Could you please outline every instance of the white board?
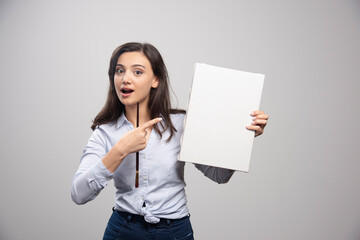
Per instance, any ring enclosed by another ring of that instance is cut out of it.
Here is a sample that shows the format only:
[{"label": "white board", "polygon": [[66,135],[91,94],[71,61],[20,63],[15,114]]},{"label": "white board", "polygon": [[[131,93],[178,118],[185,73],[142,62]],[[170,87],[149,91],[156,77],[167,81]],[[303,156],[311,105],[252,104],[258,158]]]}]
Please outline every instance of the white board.
[{"label": "white board", "polygon": [[246,126],[251,125],[252,119],[250,115],[251,112],[259,109],[263,84],[265,76],[262,74],[252,73],[218,67],[205,64],[196,63],[190,97],[188,105],[187,113],[184,124],[184,129],[181,142],[181,148],[178,160],[183,161],[230,169],[247,172],[249,171],[250,160],[254,137],[254,131],[247,130]]}]

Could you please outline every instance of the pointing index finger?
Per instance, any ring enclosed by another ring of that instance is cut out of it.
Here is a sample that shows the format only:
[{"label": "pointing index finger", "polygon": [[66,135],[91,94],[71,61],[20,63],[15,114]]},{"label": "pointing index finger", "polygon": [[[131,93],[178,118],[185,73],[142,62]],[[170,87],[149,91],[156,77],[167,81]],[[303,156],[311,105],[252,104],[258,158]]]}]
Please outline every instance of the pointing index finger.
[{"label": "pointing index finger", "polygon": [[160,118],[155,118],[145,123],[138,128],[144,129],[148,128],[156,124],[161,121],[162,121],[162,118],[158,117]]}]

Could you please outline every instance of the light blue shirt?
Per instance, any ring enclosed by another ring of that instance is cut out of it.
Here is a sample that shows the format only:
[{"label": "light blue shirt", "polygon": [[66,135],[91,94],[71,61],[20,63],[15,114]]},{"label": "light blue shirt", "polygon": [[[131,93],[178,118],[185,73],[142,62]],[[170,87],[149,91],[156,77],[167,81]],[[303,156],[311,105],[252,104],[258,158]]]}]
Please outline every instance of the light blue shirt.
[{"label": "light blue shirt", "polygon": [[[71,192],[71,196],[74,202],[78,204],[84,204],[89,201],[94,199],[107,184],[109,180],[113,179],[116,188],[115,207],[117,210],[144,216],[145,220],[150,223],[158,223],[160,218],[174,219],[178,219],[188,215],[189,211],[187,207],[187,202],[185,193],[184,168],[185,163],[177,160],[180,149],[180,140],[183,130],[184,114],[172,114],[171,119],[174,125],[177,130],[170,141],[166,142],[170,133],[169,131],[164,132],[161,139],[155,130],[151,131],[148,143],[145,149],[139,152],[139,187],[135,189],[135,162],[136,154],[134,153],[127,155],[115,172],[111,173],[103,164],[102,159],[121,137],[127,132],[134,129],[133,125],[126,118],[124,114],[114,123],[101,125],[94,130],[83,152],[80,165],[73,179]],[[211,179],[219,183],[226,183],[235,171],[219,168],[195,164],[196,167]]]}]

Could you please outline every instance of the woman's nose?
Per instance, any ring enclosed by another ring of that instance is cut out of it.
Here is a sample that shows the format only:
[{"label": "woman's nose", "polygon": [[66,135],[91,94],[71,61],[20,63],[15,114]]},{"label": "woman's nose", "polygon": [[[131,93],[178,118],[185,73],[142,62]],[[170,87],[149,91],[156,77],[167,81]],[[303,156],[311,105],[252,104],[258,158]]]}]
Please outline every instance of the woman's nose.
[{"label": "woman's nose", "polygon": [[129,74],[124,73],[122,80],[123,85],[124,84],[126,84],[130,83],[130,76],[127,75]]}]

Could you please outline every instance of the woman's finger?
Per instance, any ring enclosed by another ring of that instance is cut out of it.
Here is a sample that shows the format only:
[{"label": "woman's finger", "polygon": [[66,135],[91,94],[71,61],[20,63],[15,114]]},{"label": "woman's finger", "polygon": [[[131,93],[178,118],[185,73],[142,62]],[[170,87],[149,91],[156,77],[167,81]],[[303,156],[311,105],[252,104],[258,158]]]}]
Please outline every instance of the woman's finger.
[{"label": "woman's finger", "polygon": [[251,126],[246,126],[246,129],[256,131],[260,131],[262,128],[258,125],[249,125]]},{"label": "woman's finger", "polygon": [[257,114],[255,118],[258,119],[266,119],[266,120],[270,117],[266,114],[259,114],[258,116]]},{"label": "woman's finger", "polygon": [[256,125],[254,126],[247,126],[246,129],[250,130],[255,131],[255,136],[258,136],[262,134],[263,132],[263,128],[259,127],[261,126]]},{"label": "woman's finger", "polygon": [[148,128],[156,124],[161,121],[162,121],[162,118],[155,118],[143,124],[139,127],[139,129],[144,130],[147,128]]},{"label": "woman's finger", "polygon": [[263,114],[265,112],[258,110],[251,112],[251,114],[250,115],[254,117],[260,114]]},{"label": "woman's finger", "polygon": [[254,119],[252,123],[252,125],[258,125],[258,124],[262,125],[266,125],[267,124],[267,120],[263,119]]}]

